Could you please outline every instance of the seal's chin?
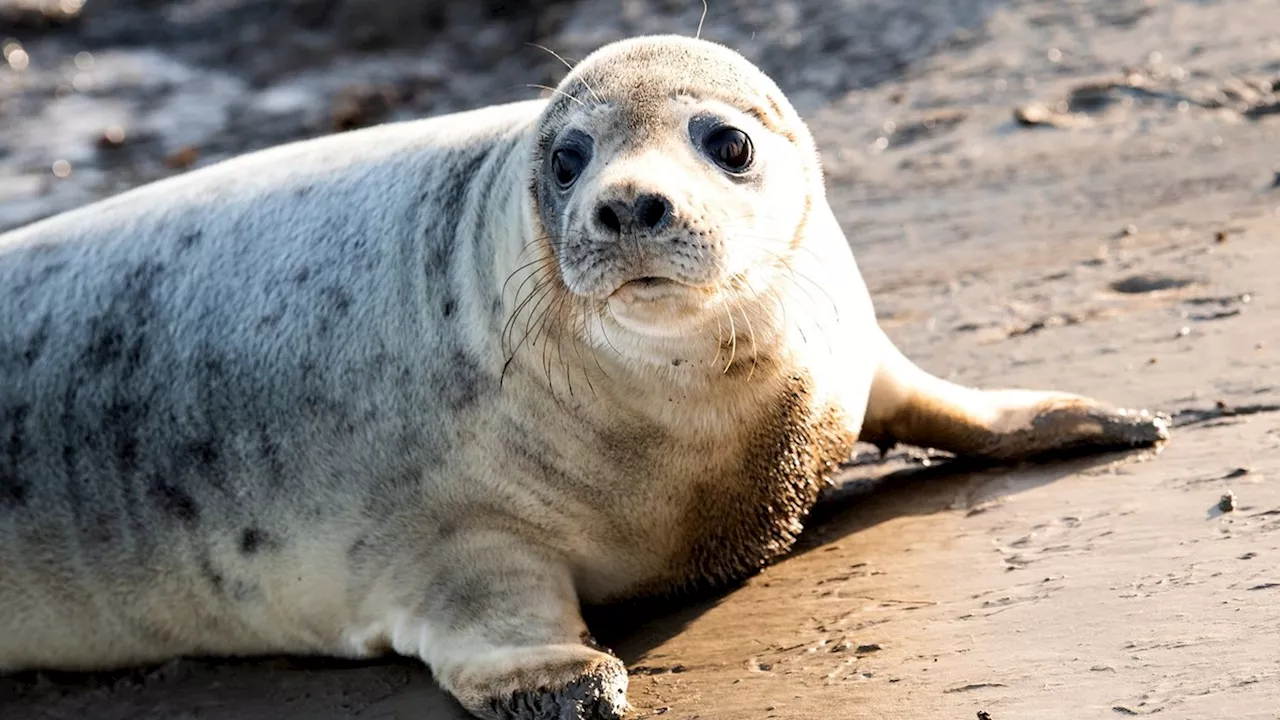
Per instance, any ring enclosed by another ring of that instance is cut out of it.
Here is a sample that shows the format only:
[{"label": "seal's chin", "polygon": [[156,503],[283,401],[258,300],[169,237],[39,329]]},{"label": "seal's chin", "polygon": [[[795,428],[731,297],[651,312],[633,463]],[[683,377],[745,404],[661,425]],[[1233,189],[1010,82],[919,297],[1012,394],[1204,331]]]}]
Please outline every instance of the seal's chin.
[{"label": "seal's chin", "polygon": [[708,289],[687,284],[668,278],[656,276],[645,276],[625,282],[608,296],[607,301],[612,315],[621,324],[632,330],[646,335],[671,336],[682,334],[706,315],[714,294]]}]

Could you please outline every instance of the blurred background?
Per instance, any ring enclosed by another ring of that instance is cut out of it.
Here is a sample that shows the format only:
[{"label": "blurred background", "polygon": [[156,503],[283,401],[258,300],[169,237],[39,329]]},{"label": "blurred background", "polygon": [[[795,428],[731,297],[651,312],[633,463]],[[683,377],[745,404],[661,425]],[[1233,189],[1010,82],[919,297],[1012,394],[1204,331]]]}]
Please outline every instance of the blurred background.
[{"label": "blurred background", "polygon": [[[538,96],[533,84],[554,85],[566,70],[541,44],[573,61],[611,40],[643,33],[695,33],[703,12],[701,0],[0,0],[0,231],[172,173],[287,140]],[[886,150],[897,169],[971,163],[1017,125],[1073,130],[1085,124],[1149,135],[1200,111],[1227,108],[1244,115],[1274,106],[1271,80],[1280,78],[1273,3],[1260,1],[1082,0],[710,0],[702,35],[737,49],[770,73],[815,127],[829,172],[865,197],[884,194],[886,188],[863,185]],[[1209,148],[1220,133],[1206,128],[1196,141]]]},{"label": "blurred background", "polygon": [[[373,124],[538,96],[531,84],[554,85],[566,70],[553,56],[529,44],[538,42],[573,60],[612,40],[640,33],[695,33],[704,8],[698,0],[0,0],[0,36],[5,58],[0,75],[0,230],[169,173],[287,140]],[[805,112],[852,89],[888,80],[944,42],[966,42],[996,4],[993,0],[941,0],[904,8],[897,2],[711,0],[703,35],[737,48],[772,74]]]}]

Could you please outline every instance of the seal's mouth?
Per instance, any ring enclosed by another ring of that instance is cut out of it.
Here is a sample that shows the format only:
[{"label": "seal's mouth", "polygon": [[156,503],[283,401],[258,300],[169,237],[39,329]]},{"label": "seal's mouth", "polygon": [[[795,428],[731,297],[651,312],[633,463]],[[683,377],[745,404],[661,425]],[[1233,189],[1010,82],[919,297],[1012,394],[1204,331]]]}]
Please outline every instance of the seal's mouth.
[{"label": "seal's mouth", "polygon": [[646,337],[672,338],[685,336],[699,329],[716,303],[717,293],[715,288],[688,283],[668,276],[645,275],[625,281],[607,296],[610,318],[627,329]]},{"label": "seal's mouth", "polygon": [[630,286],[637,288],[653,289],[671,285],[680,286],[685,284],[670,278],[659,276],[645,276],[625,282],[623,287]]},{"label": "seal's mouth", "polygon": [[648,302],[659,301],[681,296],[699,293],[700,288],[664,276],[643,276],[625,282],[611,293],[611,299],[617,299],[626,302]]}]

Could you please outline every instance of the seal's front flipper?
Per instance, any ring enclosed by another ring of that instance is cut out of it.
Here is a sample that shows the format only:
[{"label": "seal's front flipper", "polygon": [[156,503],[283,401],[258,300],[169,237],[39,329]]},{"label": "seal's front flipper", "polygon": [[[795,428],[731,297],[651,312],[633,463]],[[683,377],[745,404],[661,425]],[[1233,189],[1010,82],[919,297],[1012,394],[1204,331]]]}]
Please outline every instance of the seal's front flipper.
[{"label": "seal's front flipper", "polygon": [[1168,417],[1150,412],[1115,409],[1088,398],[1065,393],[1025,390],[980,390],[957,385],[927,373],[905,357],[884,337],[860,438],[885,448],[897,442],[948,451],[959,455],[1009,461],[1049,455],[1111,450],[1154,445],[1168,439]]},{"label": "seal's front flipper", "polygon": [[390,645],[399,653],[423,658],[438,681],[470,713],[486,720],[619,720],[627,710],[627,673],[621,660],[593,644],[582,619],[570,571],[564,562],[528,539],[504,532],[476,529],[455,533],[444,547],[433,547],[431,565],[416,581],[406,575],[392,591],[398,601],[384,611],[379,627],[390,628]]},{"label": "seal's front flipper", "polygon": [[[618,659],[580,644],[504,650],[497,662],[504,667],[505,675],[454,679],[455,694],[466,708],[480,717],[498,720],[621,720],[628,707],[626,699],[627,676],[625,668]],[[490,668],[478,667],[479,674],[488,673]],[[479,684],[469,685],[472,680],[479,680]]]}]

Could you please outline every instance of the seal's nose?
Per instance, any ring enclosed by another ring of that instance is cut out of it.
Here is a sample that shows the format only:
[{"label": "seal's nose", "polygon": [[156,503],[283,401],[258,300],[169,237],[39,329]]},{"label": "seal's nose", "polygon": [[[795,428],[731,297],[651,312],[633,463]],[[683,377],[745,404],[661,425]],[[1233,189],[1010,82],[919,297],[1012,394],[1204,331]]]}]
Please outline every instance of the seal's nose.
[{"label": "seal's nose", "polygon": [[650,233],[658,231],[668,224],[671,217],[671,203],[665,196],[654,193],[639,194],[631,204],[618,200],[603,202],[597,207],[596,218],[599,228],[606,233],[615,236],[620,236],[626,233]]}]

